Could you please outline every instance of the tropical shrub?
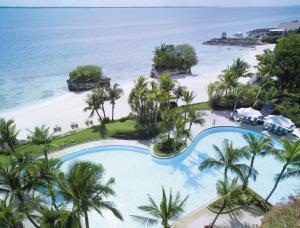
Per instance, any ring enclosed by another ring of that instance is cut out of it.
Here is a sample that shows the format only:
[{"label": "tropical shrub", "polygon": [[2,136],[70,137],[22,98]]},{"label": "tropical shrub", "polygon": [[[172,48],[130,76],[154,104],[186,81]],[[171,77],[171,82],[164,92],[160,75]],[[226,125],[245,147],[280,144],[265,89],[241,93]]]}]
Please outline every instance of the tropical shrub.
[{"label": "tropical shrub", "polygon": [[85,82],[95,82],[99,80],[102,76],[102,68],[98,66],[94,65],[87,65],[83,66],[80,66],[78,67],[74,70],[69,73],[70,80],[71,79],[72,79],[76,81]]},{"label": "tropical shrub", "polygon": [[192,66],[196,65],[198,61],[196,53],[193,47],[187,44],[183,44],[175,46],[173,45],[162,44],[161,46],[155,48],[153,60],[154,64],[159,68],[164,69],[170,69],[189,70]]},{"label": "tropical shrub", "polygon": [[262,221],[262,227],[265,228],[274,228],[299,227],[300,225],[300,199],[296,197],[292,196],[290,196],[287,202],[283,202],[274,206],[263,218]]}]

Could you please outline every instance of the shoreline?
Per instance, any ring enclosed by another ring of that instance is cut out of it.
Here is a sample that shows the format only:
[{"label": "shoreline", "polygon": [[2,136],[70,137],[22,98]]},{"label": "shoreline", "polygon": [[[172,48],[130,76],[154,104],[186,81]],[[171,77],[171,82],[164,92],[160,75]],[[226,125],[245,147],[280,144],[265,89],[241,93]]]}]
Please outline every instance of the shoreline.
[{"label": "shoreline", "polygon": [[[75,122],[75,123],[79,124],[79,128],[85,128],[86,126],[84,122],[88,119],[88,113],[83,112],[83,108],[85,107],[85,98],[90,91],[79,93],[74,93],[70,92],[66,94],[48,99],[44,101],[42,100],[27,105],[6,110],[0,111],[0,118],[14,119],[20,132],[19,139],[26,139],[28,133],[28,129],[31,130],[36,126],[40,126],[44,124],[52,129],[54,126],[59,125],[62,129],[61,133],[65,133],[71,131],[71,123]],[[213,70],[203,73],[195,73],[191,75],[182,75],[174,76],[173,79],[177,80],[182,86],[186,86],[190,90],[194,91],[197,96],[194,102],[204,102],[208,100],[207,89],[208,84],[217,80],[220,73]],[[115,118],[120,118],[128,115],[130,111],[130,108],[127,101],[128,96],[133,85],[133,81],[124,84],[120,84],[120,87],[124,90],[124,94],[120,99],[116,101]],[[263,50],[268,49],[273,49],[275,45],[260,45],[253,49],[246,50],[243,56],[235,56],[240,57],[251,66],[250,71],[255,73],[256,69],[255,67],[257,63],[255,56],[263,53]],[[111,116],[111,105],[107,101],[105,108],[108,116]],[[97,121],[96,117],[92,118],[95,124]]]}]

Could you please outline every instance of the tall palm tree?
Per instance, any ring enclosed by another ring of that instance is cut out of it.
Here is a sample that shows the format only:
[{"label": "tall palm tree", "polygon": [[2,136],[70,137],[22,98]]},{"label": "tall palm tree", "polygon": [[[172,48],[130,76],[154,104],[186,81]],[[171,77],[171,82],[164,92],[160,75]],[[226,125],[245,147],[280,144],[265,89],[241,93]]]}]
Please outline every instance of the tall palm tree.
[{"label": "tall palm tree", "polygon": [[244,61],[240,58],[236,58],[238,59],[235,59],[233,63],[230,67],[231,70],[233,71],[237,78],[243,77],[247,77],[252,76],[252,74],[248,72],[249,66],[250,68],[249,64]]},{"label": "tall palm tree", "polygon": [[238,84],[238,79],[236,75],[231,69],[230,67],[227,67],[222,73],[219,77],[221,82],[222,88],[224,87],[225,92],[225,96],[227,96],[228,92],[233,92],[236,87]]},{"label": "tall palm tree", "polygon": [[[191,107],[193,108],[190,108],[188,112],[188,116],[187,119],[189,123],[188,132],[190,132],[193,124],[197,124],[203,126],[204,122],[205,124],[205,119],[202,117],[207,114],[204,114],[206,113],[200,111],[195,108]],[[185,142],[186,143],[188,138],[189,137],[186,137]]]},{"label": "tall palm tree", "polygon": [[182,99],[183,93],[183,92],[187,90],[188,89],[184,86],[178,85],[174,90],[174,94],[176,98],[176,104],[181,97]]},{"label": "tall palm tree", "polygon": [[35,227],[39,227],[33,218],[30,212],[37,200],[37,199],[33,198],[29,199],[24,197],[32,190],[32,184],[30,178],[24,173],[26,173],[22,166],[19,165],[17,160],[11,159],[10,158],[9,162],[0,166],[0,191],[6,195],[6,198],[17,199],[19,200],[21,208],[26,208],[25,215]]},{"label": "tall palm tree", "polygon": [[30,131],[31,133],[31,140],[33,144],[40,145],[44,154],[44,156],[47,161],[49,160],[48,155],[49,150],[53,139],[53,134],[55,133],[50,133],[50,128],[45,126],[45,125],[40,126],[42,127],[35,127],[34,131]]},{"label": "tall palm tree", "polygon": [[116,99],[117,101],[121,96],[124,93],[122,88],[119,87],[119,84],[116,83],[112,86],[114,87],[109,88],[109,90],[108,90],[110,102],[112,106],[112,112],[111,119],[114,120],[114,112]]},{"label": "tall palm tree", "polygon": [[252,176],[256,176],[257,174],[253,167],[254,166],[254,162],[256,157],[263,157],[270,153],[271,151],[270,142],[273,140],[269,137],[256,137],[255,135],[251,134],[244,134],[243,137],[247,143],[248,144],[246,148],[245,149],[251,158],[250,167],[247,175],[245,178],[242,189],[243,191],[247,188],[249,179]]},{"label": "tall palm tree", "polygon": [[147,118],[147,114],[148,110],[146,108],[146,100],[147,96],[146,96],[148,91],[147,87],[148,85],[147,80],[145,76],[141,76],[136,80],[134,82],[134,86],[130,93],[128,98],[128,102],[133,112],[136,113],[137,117],[138,123],[143,124]]},{"label": "tall palm tree", "polygon": [[185,129],[186,122],[184,118],[180,115],[177,117],[176,117],[174,129],[174,142],[173,140],[174,146],[174,152],[176,152],[178,148],[179,142],[179,140],[183,137],[187,136],[188,134],[188,132],[186,128]]},{"label": "tall palm tree", "polygon": [[230,182],[232,183],[228,183],[228,181],[225,177],[224,181],[220,180],[217,182],[216,187],[218,195],[220,196],[223,202],[221,207],[219,211],[210,226],[211,227],[213,227],[221,213],[223,212],[225,208],[231,204],[232,204],[232,201],[237,198],[242,194],[241,186],[238,185],[238,180],[239,179],[235,178]]},{"label": "tall palm tree", "polygon": [[196,96],[193,91],[187,91],[187,90],[183,92],[182,102],[183,100],[185,103],[184,114],[184,118],[186,121],[188,109],[190,104],[191,104]]},{"label": "tall palm tree", "polygon": [[98,100],[100,104],[100,107],[102,111],[104,118],[105,120],[106,118],[106,114],[104,106],[104,103],[107,101],[109,101],[109,96],[108,92],[106,88],[96,88],[93,92],[95,93]]},{"label": "tall palm tree", "polygon": [[0,119],[0,145],[3,144],[8,146],[12,153],[14,153],[14,147],[17,143],[17,137],[19,133],[19,130],[16,129],[16,125],[14,121],[15,120],[9,119],[10,120]]},{"label": "tall palm tree", "polygon": [[139,216],[135,215],[131,215],[134,219],[144,225],[149,226],[155,225],[159,223],[165,228],[171,228],[170,222],[174,222],[177,221],[184,212],[184,210],[185,204],[189,196],[186,196],[182,201],[180,194],[180,192],[177,192],[176,196],[174,197],[171,190],[170,191],[169,196],[167,196],[167,195],[164,188],[162,188],[162,198],[159,205],[156,204],[153,198],[149,195],[148,194],[149,205],[139,206],[138,209],[149,214],[150,217]]},{"label": "tall palm tree", "polygon": [[217,159],[213,158],[209,158],[205,160],[200,164],[199,169],[201,171],[208,168],[224,169],[224,179],[227,179],[228,175],[228,171],[232,172],[234,174],[239,178],[244,181],[245,174],[249,169],[249,167],[245,164],[239,163],[239,161],[247,155],[244,151],[243,149],[238,149],[233,147],[233,143],[228,141],[226,138],[222,143],[222,148],[217,147],[219,146],[213,145],[214,151],[215,149]]},{"label": "tall palm tree", "polygon": [[23,209],[15,203],[14,202],[12,198],[10,199],[0,200],[0,227],[5,228],[22,228],[23,226],[23,221],[25,218],[25,213]]},{"label": "tall palm tree", "polygon": [[70,228],[68,227],[76,228],[81,228],[80,219],[78,212],[75,210],[70,210],[72,211],[67,210],[63,207],[58,210],[54,210],[45,206],[41,205],[38,211],[39,213],[39,222],[42,228]]},{"label": "tall palm tree", "polygon": [[285,138],[282,138],[281,141],[283,148],[281,149],[274,149],[274,154],[276,159],[282,163],[283,163],[283,166],[280,173],[276,175],[275,182],[275,184],[271,191],[269,195],[267,196],[266,200],[267,202],[275,191],[280,181],[286,178],[291,177],[295,175],[295,172],[291,172],[290,168],[295,169],[295,166],[298,166],[300,163],[300,139],[299,139],[295,141],[291,141]]},{"label": "tall palm tree", "polygon": [[84,162],[73,163],[66,174],[61,173],[57,175],[57,179],[59,187],[59,191],[65,199],[73,204],[73,209],[77,209],[79,213],[84,215],[86,228],[89,228],[89,224],[88,211],[92,209],[96,210],[102,216],[102,210],[105,209],[110,210],[115,216],[121,220],[123,220],[121,213],[115,207],[113,202],[104,200],[110,196],[114,196],[115,193],[111,187],[114,182],[114,178],[110,178],[106,183],[103,183],[104,169],[102,165],[84,161]]},{"label": "tall palm tree", "polygon": [[87,106],[82,110],[85,112],[90,111],[89,117],[93,117],[95,113],[96,113],[100,122],[102,121],[102,118],[99,112],[99,110],[101,107],[101,103],[99,99],[98,100],[97,92],[96,94],[94,89],[91,94],[88,95],[86,100],[85,101]]},{"label": "tall palm tree", "polygon": [[57,175],[60,171],[60,167],[61,167],[63,163],[60,159],[51,158],[47,161],[43,158],[36,160],[33,164],[31,171],[31,175],[38,177],[41,183],[41,185],[44,185],[47,189],[49,191],[45,191],[45,193],[50,195],[52,203],[52,206],[57,210],[59,209],[58,208],[56,200],[56,194],[54,186],[56,181],[56,177]]}]

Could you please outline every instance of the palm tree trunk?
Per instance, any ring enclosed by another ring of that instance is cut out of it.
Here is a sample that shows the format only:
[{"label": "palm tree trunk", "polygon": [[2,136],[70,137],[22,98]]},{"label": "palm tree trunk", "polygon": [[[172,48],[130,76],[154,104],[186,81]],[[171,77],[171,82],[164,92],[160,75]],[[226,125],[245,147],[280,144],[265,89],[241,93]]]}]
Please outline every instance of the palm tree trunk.
[{"label": "palm tree trunk", "polygon": [[85,220],[85,224],[86,228],[89,228],[89,220],[87,211],[85,209],[84,214]]},{"label": "palm tree trunk", "polygon": [[249,179],[251,175],[253,168],[254,161],[255,159],[255,155],[253,155],[251,160],[250,167],[247,177],[246,177],[242,187],[242,191],[243,191],[247,188]]},{"label": "palm tree trunk", "polygon": [[[193,122],[190,122],[189,129],[188,127],[188,132],[189,134],[190,133]],[[188,135],[187,133],[187,135],[185,139],[185,145],[187,143]]]},{"label": "palm tree trunk", "polygon": [[[39,228],[38,224],[37,224],[28,212],[25,213],[25,214],[28,219],[33,225],[34,227]],[[22,194],[22,192],[21,194],[20,192],[16,194],[19,201],[23,204],[24,204],[24,198]]]},{"label": "palm tree trunk", "polygon": [[235,113],[237,106],[237,100],[235,100],[234,102],[233,115]]},{"label": "palm tree trunk", "polygon": [[13,155],[15,152],[13,145],[12,146],[9,142],[8,146],[10,149]]},{"label": "palm tree trunk", "polygon": [[95,109],[96,112],[100,122],[101,120],[102,122],[102,119],[97,109]]},{"label": "palm tree trunk", "polygon": [[224,173],[224,180],[227,181],[227,172],[228,172],[227,168],[225,168]]},{"label": "palm tree trunk", "polygon": [[285,164],[282,169],[281,172],[278,177],[273,188],[268,196],[265,200],[266,203],[272,195],[276,189],[279,183],[279,180],[280,182],[282,176],[286,169],[288,165],[289,164]]},{"label": "palm tree trunk", "polygon": [[112,122],[114,119],[114,108],[115,104],[113,102],[112,104]]},{"label": "palm tree trunk", "polygon": [[58,210],[58,208],[56,204],[56,198],[54,193],[52,184],[50,180],[47,180],[48,184],[47,182],[48,186],[48,190],[50,194],[53,207],[57,210]]},{"label": "palm tree trunk", "polygon": [[106,115],[105,110],[103,102],[101,106],[102,108],[101,107],[104,117],[104,119],[106,119]]},{"label": "palm tree trunk", "polygon": [[188,105],[187,107],[188,103],[187,105],[186,103],[185,108],[184,120],[186,120],[187,116]]},{"label": "palm tree trunk", "polygon": [[28,213],[26,213],[26,216],[31,223],[32,223],[34,227],[39,228],[39,226],[38,225]]},{"label": "palm tree trunk", "polygon": [[224,202],[220,210],[217,214],[210,226],[212,228],[213,228],[214,225],[218,218],[225,208],[226,207],[226,203],[227,203],[225,199]]}]

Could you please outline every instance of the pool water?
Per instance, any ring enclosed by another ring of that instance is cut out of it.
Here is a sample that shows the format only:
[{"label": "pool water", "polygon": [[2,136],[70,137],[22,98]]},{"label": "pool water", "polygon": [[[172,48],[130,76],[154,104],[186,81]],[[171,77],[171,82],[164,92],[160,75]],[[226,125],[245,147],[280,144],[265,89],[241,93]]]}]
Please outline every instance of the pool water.
[{"label": "pool water", "polygon": [[[124,217],[124,222],[119,221],[109,212],[104,212],[103,218],[94,211],[89,212],[90,223],[91,227],[124,227],[129,228],[144,227],[136,222],[128,215],[145,215],[136,208],[141,205],[148,204],[147,197],[148,193],[158,202],[161,197],[161,189],[163,185],[166,190],[180,191],[183,198],[189,194],[189,198],[186,204],[186,213],[194,209],[217,196],[215,186],[217,181],[223,177],[223,172],[212,169],[201,172],[198,169],[199,163],[208,157],[214,157],[213,143],[219,147],[224,139],[228,139],[233,142],[235,147],[242,147],[247,144],[242,137],[242,134],[247,133],[255,134],[259,137],[265,137],[262,134],[252,131],[240,128],[232,127],[217,127],[208,129],[198,134],[185,152],[176,158],[162,160],[153,157],[148,150],[135,147],[113,145],[83,150],[63,157],[64,162],[63,171],[67,171],[69,165],[75,161],[81,160],[90,161],[102,164],[106,171],[105,178],[115,177],[116,182],[113,188],[116,193],[116,197],[112,198]],[[280,172],[282,165],[271,156],[263,158],[257,158],[254,165],[259,174],[257,178],[256,182],[251,181],[250,186],[256,191],[264,197],[270,192],[274,182],[274,175]],[[277,189],[271,199],[273,203],[278,202],[284,197],[293,192],[297,185],[297,179],[289,179],[280,183]],[[280,143],[274,140],[273,145],[280,148]]]}]

